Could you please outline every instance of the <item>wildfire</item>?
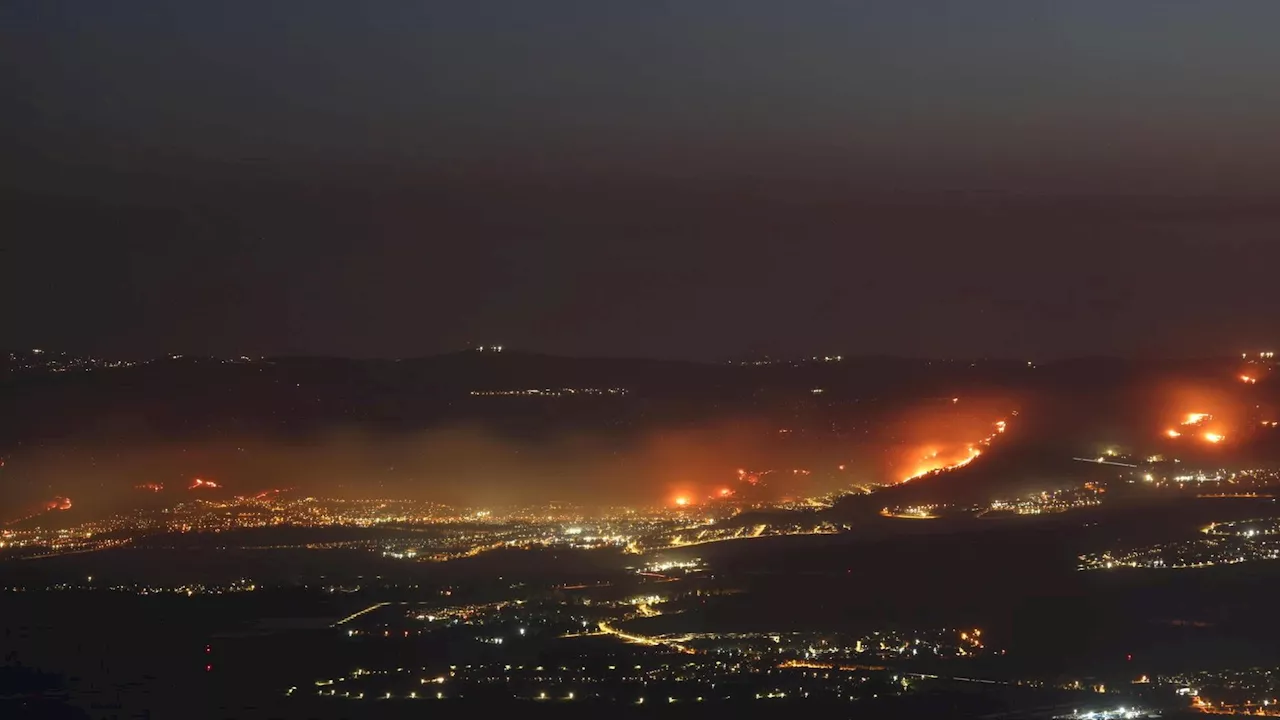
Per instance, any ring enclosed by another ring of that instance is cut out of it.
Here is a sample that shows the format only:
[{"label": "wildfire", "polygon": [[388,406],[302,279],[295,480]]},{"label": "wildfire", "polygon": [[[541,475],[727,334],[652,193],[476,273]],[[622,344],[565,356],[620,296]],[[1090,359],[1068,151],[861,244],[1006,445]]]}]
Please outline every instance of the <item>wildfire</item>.
[{"label": "wildfire", "polygon": [[33,511],[26,515],[1,523],[5,526],[11,526],[26,521],[30,520],[46,512],[68,511],[72,506],[72,502],[70,498],[63,496],[57,496],[41,505],[32,508]]},{"label": "wildfire", "polygon": [[1239,379],[1243,382],[1247,384],[1256,384],[1257,378],[1247,375],[1241,375]]},{"label": "wildfire", "polygon": [[191,482],[188,489],[192,490],[205,488],[210,489],[215,489],[220,487],[220,485],[213,481],[200,478],[194,478]]},{"label": "wildfire", "polygon": [[981,451],[971,445],[966,447],[964,455],[951,461],[938,461],[939,453],[935,450],[922,458],[914,473],[903,479],[902,482],[906,482],[926,476],[964,467],[981,455]]},{"label": "wildfire", "polygon": [[72,506],[72,502],[70,498],[60,496],[55,498],[46,504],[46,510],[51,511],[62,511],[69,510]]},{"label": "wildfire", "polygon": [[[1186,413],[1179,425],[1183,428],[1195,429],[1197,438],[1211,444],[1219,444],[1227,438],[1224,430],[1228,429],[1221,420],[1215,420],[1215,415],[1203,412]],[[1170,428],[1164,432],[1168,438],[1175,439],[1180,437],[1184,434],[1176,429]]]},{"label": "wildfire", "polygon": [[945,452],[935,447],[928,448],[920,457],[913,471],[901,481],[906,482],[927,476],[961,468],[971,463],[983,453],[982,448],[989,445],[998,436],[1007,430],[1007,421],[1002,420],[995,423],[991,434],[975,443],[965,445],[962,450]]},{"label": "wildfire", "polygon": [[732,489],[726,487],[719,489],[718,493],[719,497],[723,498],[730,497],[733,493]]},{"label": "wildfire", "polygon": [[674,498],[674,503],[676,506],[683,507],[689,506],[691,502],[689,498],[684,496]]}]

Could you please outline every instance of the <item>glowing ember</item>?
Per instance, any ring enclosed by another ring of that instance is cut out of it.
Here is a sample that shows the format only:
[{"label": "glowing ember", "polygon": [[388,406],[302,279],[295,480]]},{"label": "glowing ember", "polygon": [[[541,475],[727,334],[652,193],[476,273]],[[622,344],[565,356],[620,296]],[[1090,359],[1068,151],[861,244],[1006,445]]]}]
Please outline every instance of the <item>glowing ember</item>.
[{"label": "glowing ember", "polygon": [[1241,381],[1247,384],[1255,384],[1258,380],[1254,377],[1246,375],[1241,375],[1240,378]]},{"label": "glowing ember", "polygon": [[1167,437],[1172,438],[1177,438],[1181,436],[1180,432],[1174,429],[1170,428],[1165,433]]},{"label": "glowing ember", "polygon": [[1222,442],[1226,437],[1222,435],[1217,433],[1207,432],[1202,435],[1202,438],[1206,441],[1212,443],[1218,443]]},{"label": "glowing ember", "polygon": [[1201,424],[1206,421],[1211,420],[1213,416],[1208,413],[1189,413],[1181,424],[1185,426],[1192,426]]},{"label": "glowing ember", "polygon": [[189,485],[189,489],[193,490],[197,489],[206,488],[211,489],[221,487],[218,483],[200,478],[194,478]]},{"label": "glowing ember", "polygon": [[[733,491],[729,488],[722,488],[718,491],[718,495],[723,498],[724,497],[728,497],[732,495]],[[677,499],[677,503],[679,502]]]},{"label": "glowing ember", "polygon": [[689,498],[681,496],[674,499],[675,505],[682,507],[687,506],[690,504]]}]

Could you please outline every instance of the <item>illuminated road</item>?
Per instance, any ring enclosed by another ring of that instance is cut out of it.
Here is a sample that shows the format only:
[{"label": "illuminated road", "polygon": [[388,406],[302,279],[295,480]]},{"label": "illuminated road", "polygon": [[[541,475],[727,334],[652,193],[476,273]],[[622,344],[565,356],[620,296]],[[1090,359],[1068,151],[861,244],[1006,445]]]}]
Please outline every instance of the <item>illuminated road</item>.
[{"label": "illuminated road", "polygon": [[879,514],[883,517],[895,519],[903,519],[920,520],[937,519],[938,516],[931,514],[901,513],[892,510],[887,507],[881,510]]},{"label": "illuminated road", "polygon": [[334,623],[333,627],[335,627],[347,623],[382,607],[394,604],[403,604],[405,603],[380,602],[350,615]]},{"label": "illuminated road", "polygon": [[762,538],[771,538],[816,535],[830,535],[839,534],[841,530],[833,528],[796,531],[768,532],[768,525],[757,525],[736,530],[733,534],[702,539],[684,540],[680,536],[674,537],[669,544],[648,549],[643,552],[654,552],[719,543]]},{"label": "illuminated road", "polygon": [[603,621],[598,623],[601,633],[612,635],[622,640],[636,644],[658,647],[667,647],[688,654],[697,654],[695,650],[686,647],[674,640],[669,640],[627,633],[616,628]]},{"label": "illuminated road", "polygon": [[1103,458],[1089,458],[1073,457],[1072,460],[1086,463],[1104,465],[1115,466],[1129,468],[1138,468],[1136,464],[1123,463],[1104,460]]}]

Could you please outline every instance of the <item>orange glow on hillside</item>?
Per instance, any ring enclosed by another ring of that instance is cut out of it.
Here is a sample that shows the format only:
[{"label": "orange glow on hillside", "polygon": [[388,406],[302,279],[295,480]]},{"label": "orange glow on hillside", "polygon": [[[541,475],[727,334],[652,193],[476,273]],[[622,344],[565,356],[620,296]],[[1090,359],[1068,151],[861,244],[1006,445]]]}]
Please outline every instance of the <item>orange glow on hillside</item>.
[{"label": "orange glow on hillside", "polygon": [[690,505],[691,502],[689,498],[684,496],[681,496],[674,499],[674,504],[680,507],[684,507]]},{"label": "orange glow on hillside", "polygon": [[1007,421],[1001,420],[991,425],[989,434],[975,442],[965,443],[933,444],[915,449],[915,462],[899,481],[907,482],[923,477],[961,468],[969,464],[982,455],[983,449],[1007,429]]},{"label": "orange glow on hillside", "polygon": [[213,481],[200,478],[194,478],[189,485],[189,489],[193,490],[198,489],[209,489],[220,488],[219,484]]},{"label": "orange glow on hillside", "polygon": [[53,511],[62,511],[69,510],[72,506],[72,502],[70,498],[64,497],[55,497],[54,499],[46,504],[46,510]]},{"label": "orange glow on hillside", "polygon": [[[1180,382],[1168,386],[1160,413],[1167,419],[1162,424],[1167,429],[1162,431],[1167,438],[1204,446],[1222,444],[1228,440],[1246,441],[1250,431],[1256,427],[1253,414],[1265,412],[1256,399],[1249,400],[1238,390],[1231,389],[1220,384],[1206,383]],[[1257,377],[1257,373],[1247,372],[1237,378],[1249,385]]]},{"label": "orange glow on hillside", "polygon": [[953,449],[944,454],[936,448],[930,450],[923,455],[913,470],[900,481],[906,482],[929,475],[963,467],[981,455],[981,451],[971,444],[961,449]]}]

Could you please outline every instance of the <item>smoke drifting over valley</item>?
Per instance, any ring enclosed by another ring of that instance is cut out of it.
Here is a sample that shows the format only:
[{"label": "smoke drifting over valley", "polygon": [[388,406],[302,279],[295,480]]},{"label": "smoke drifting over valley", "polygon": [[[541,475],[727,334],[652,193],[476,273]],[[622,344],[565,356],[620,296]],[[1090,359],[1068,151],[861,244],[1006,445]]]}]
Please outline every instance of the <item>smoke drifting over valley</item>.
[{"label": "smoke drifting over valley", "polygon": [[768,466],[771,452],[760,442],[771,432],[763,423],[716,422],[623,436],[568,432],[537,440],[519,439],[471,425],[379,436],[366,430],[331,431],[300,439],[175,440],[103,445],[72,444],[27,448],[12,455],[4,473],[5,506],[21,506],[57,495],[75,497],[79,507],[93,506],[118,510],[156,496],[219,490],[232,494],[252,495],[269,489],[290,489],[303,494],[357,498],[408,498],[471,506],[537,503],[559,500],[594,507],[632,503],[661,504],[678,495],[707,496],[732,479],[738,466]]}]

